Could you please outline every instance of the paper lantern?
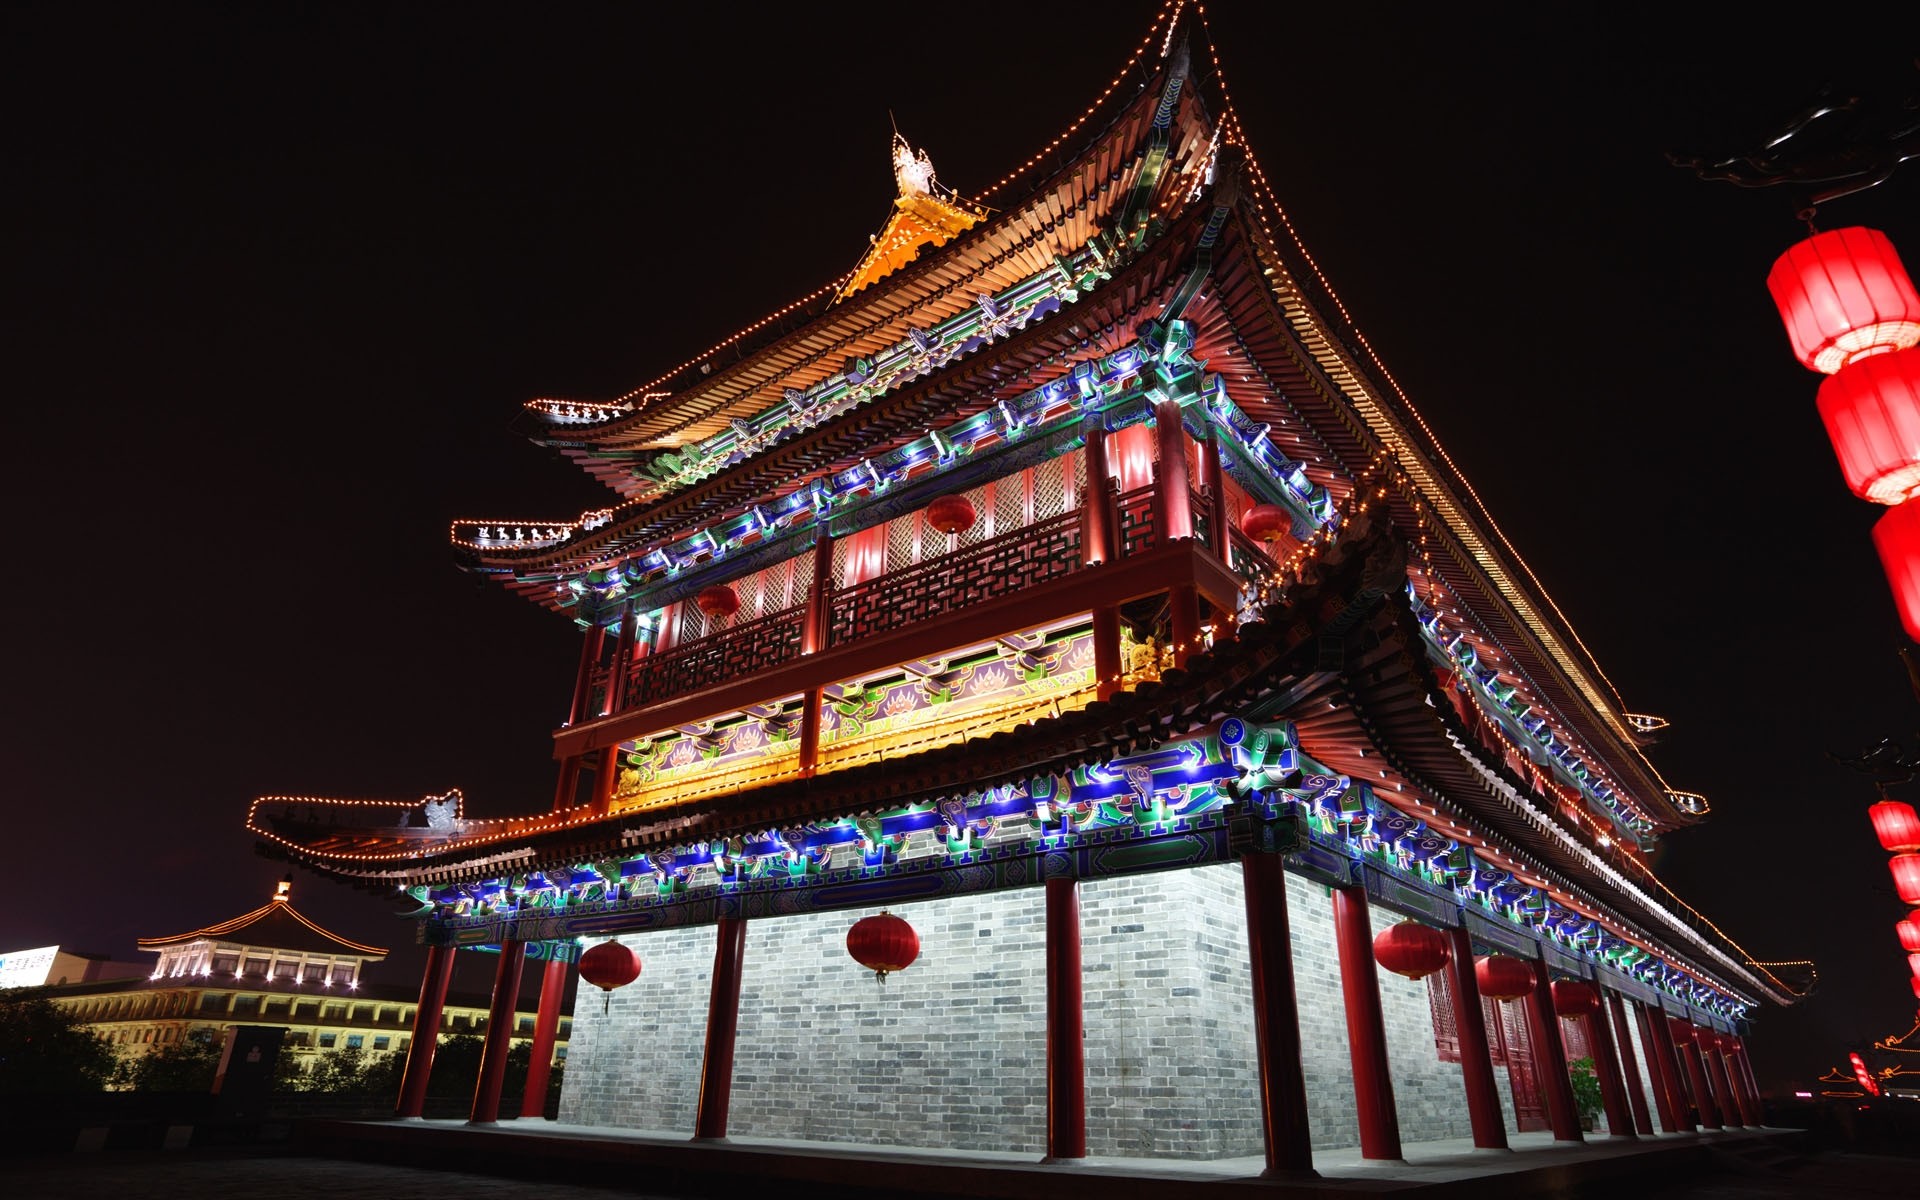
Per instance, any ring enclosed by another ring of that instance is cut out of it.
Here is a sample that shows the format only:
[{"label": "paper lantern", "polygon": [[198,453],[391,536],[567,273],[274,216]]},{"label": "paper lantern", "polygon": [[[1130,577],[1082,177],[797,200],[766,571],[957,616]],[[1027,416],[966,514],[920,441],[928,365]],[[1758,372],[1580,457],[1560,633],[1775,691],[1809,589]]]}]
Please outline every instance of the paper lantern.
[{"label": "paper lantern", "polygon": [[926,522],[940,533],[950,535],[957,534],[973,527],[977,520],[977,512],[972,502],[964,495],[957,494],[938,497],[926,509]]},{"label": "paper lantern", "polygon": [[1250,538],[1258,542],[1271,543],[1289,535],[1292,528],[1291,514],[1281,506],[1269,504],[1258,504],[1247,510],[1241,520],[1242,531]]},{"label": "paper lantern", "polygon": [[1916,999],[1920,999],[1920,975],[1917,975],[1910,980],[1911,987],[1915,995]]},{"label": "paper lantern", "polygon": [[609,1009],[612,990],[632,983],[641,973],[642,965],[639,956],[629,947],[617,941],[608,941],[588,949],[580,958],[578,968],[581,979],[601,989],[605,995],[603,1013]]},{"label": "paper lantern", "polygon": [[1868,358],[1845,367],[1821,384],[1816,402],[1848,485],[1858,497],[1880,504],[1898,504],[1920,489],[1920,347]]},{"label": "paper lantern", "polygon": [[1920,640],[1920,497],[1890,508],[1874,526],[1873,538],[1903,624],[1910,637]]},{"label": "paper lantern", "polygon": [[1893,853],[1920,851],[1920,816],[1910,804],[1883,798],[1868,809],[1876,836],[1885,850]]},{"label": "paper lantern", "polygon": [[701,590],[695,598],[695,603],[707,617],[715,619],[722,619],[730,617],[737,613],[740,607],[739,597],[731,587],[724,585],[716,585]]},{"label": "paper lantern", "polygon": [[1579,1017],[1592,1015],[1598,1009],[1598,996],[1592,985],[1583,981],[1561,980],[1552,982],[1550,989],[1556,1015],[1564,1017]]},{"label": "paper lantern", "polygon": [[1767,282],[1798,360],[1811,369],[1829,375],[1860,359],[1920,343],[1920,299],[1889,239],[1882,232],[1857,226],[1818,234],[1792,247],[1775,262]]},{"label": "paper lantern", "polygon": [[1896,892],[1903,903],[1920,907],[1920,854],[1905,853],[1896,855],[1890,860],[1889,865],[1894,878]]},{"label": "paper lantern", "polygon": [[1530,994],[1534,985],[1534,973],[1530,961],[1507,955],[1493,954],[1478,959],[1475,966],[1476,981],[1481,995],[1499,1001],[1511,1001],[1521,999]]},{"label": "paper lantern", "polygon": [[1448,938],[1439,931],[1409,919],[1394,925],[1376,937],[1373,944],[1374,958],[1382,968],[1412,980],[1422,979],[1444,967],[1449,960]]},{"label": "paper lantern", "polygon": [[919,940],[913,927],[903,919],[884,911],[877,915],[864,918],[854,924],[847,934],[846,945],[849,955],[867,969],[873,970],[882,983],[889,973],[903,970],[916,960],[919,952]]},{"label": "paper lantern", "polygon": [[1920,914],[1914,914],[1896,924],[1895,929],[1903,950],[1909,954],[1920,953]]},{"label": "paper lantern", "polygon": [[1912,972],[1915,978],[1920,978],[1920,952],[1916,952],[1908,955],[1908,961]]}]

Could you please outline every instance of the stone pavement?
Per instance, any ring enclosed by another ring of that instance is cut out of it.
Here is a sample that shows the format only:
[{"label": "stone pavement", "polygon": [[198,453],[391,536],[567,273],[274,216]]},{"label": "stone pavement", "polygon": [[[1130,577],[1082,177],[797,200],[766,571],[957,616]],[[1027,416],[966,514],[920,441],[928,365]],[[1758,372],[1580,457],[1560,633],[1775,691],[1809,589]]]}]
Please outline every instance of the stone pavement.
[{"label": "stone pavement", "polygon": [[1631,1192],[1637,1199],[1780,1200],[1790,1197],[1877,1200],[1915,1196],[1916,1160],[1840,1152],[1806,1156],[1792,1149],[1794,1131],[1735,1131],[1558,1145],[1542,1134],[1515,1135],[1512,1153],[1476,1151],[1463,1142],[1409,1145],[1405,1163],[1366,1163],[1353,1151],[1322,1151],[1313,1178],[1260,1180],[1258,1159],[1205,1162],[1095,1158],[1072,1164],[1042,1164],[1025,1155],[900,1150],[838,1144],[747,1139],[697,1146],[674,1134],[622,1133],[542,1122],[506,1122],[488,1129],[438,1122],[304,1122],[290,1144],[241,1148],[80,1152],[0,1163],[0,1172],[17,1196],[88,1200],[182,1200],[220,1194],[251,1196],[318,1195],[333,1200],[525,1200],[530,1191],[544,1200],[673,1200],[776,1190],[782,1197],[957,1196],[1045,1198],[1098,1191],[1101,1200],[1284,1193],[1290,1200],[1413,1192],[1422,1200],[1441,1197],[1614,1196]]}]

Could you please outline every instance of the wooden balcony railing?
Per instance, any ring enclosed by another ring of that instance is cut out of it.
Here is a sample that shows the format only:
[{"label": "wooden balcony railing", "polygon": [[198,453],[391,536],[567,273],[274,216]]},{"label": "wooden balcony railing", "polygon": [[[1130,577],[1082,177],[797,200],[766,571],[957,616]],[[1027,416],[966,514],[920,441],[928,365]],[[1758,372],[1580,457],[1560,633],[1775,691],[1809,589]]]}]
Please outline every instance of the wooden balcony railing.
[{"label": "wooden balcony railing", "polygon": [[682,646],[638,660],[629,671],[622,709],[640,708],[697,688],[731,680],[787,662],[799,655],[805,606],[799,605],[721,630]]}]

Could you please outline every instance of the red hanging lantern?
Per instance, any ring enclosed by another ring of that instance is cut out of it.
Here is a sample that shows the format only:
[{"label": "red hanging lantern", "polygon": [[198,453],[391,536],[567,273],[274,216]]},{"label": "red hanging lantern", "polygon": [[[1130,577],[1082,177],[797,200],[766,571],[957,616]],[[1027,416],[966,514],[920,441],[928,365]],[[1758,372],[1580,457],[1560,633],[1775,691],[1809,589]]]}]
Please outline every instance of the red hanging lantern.
[{"label": "red hanging lantern", "polygon": [[1291,515],[1284,507],[1271,504],[1258,504],[1247,510],[1241,520],[1242,531],[1250,538],[1258,542],[1271,543],[1290,535],[1292,527]]},{"label": "red hanging lantern", "polygon": [[1920,497],[1890,508],[1874,526],[1873,538],[1905,629],[1911,637],[1920,640]]},{"label": "red hanging lantern", "polygon": [[955,494],[939,497],[929,504],[926,510],[926,522],[939,532],[948,535],[958,534],[973,527],[977,520],[977,513],[974,505],[965,495]]},{"label": "red hanging lantern", "polygon": [[873,970],[881,983],[889,973],[903,970],[916,960],[919,953],[919,939],[913,927],[903,919],[884,911],[877,915],[866,917],[855,923],[847,934],[846,944],[849,955],[867,969]]},{"label": "red hanging lantern", "polygon": [[1579,1017],[1592,1015],[1598,1009],[1598,997],[1592,985],[1584,981],[1558,980],[1549,985],[1556,1014],[1563,1017]]},{"label": "red hanging lantern", "polygon": [[1916,999],[1920,999],[1920,976],[1916,976],[1910,980],[1911,987],[1915,995]]},{"label": "red hanging lantern", "polygon": [[1401,921],[1374,938],[1373,949],[1375,960],[1382,968],[1412,980],[1419,980],[1443,968],[1450,959],[1447,936],[1439,931],[1415,921]]},{"label": "red hanging lantern", "polygon": [[1895,929],[1903,950],[1909,954],[1920,953],[1920,912],[1896,923]]},{"label": "red hanging lantern", "polygon": [[1920,343],[1920,298],[1886,234],[1859,226],[1820,233],[1792,247],[1775,262],[1767,281],[1797,359],[1809,368],[1829,375],[1860,359]]},{"label": "red hanging lantern", "polygon": [[1915,978],[1920,979],[1920,952],[1908,954],[1908,961],[1912,972]]},{"label": "red hanging lantern", "polygon": [[586,982],[602,989],[605,994],[603,1013],[610,1009],[611,990],[631,984],[641,973],[642,965],[639,956],[629,947],[614,939],[589,948],[581,957],[578,964],[579,976]]},{"label": "red hanging lantern", "polygon": [[740,601],[738,595],[729,585],[715,585],[702,590],[695,596],[695,603],[709,619],[722,619],[732,617],[740,609]]},{"label": "red hanging lantern", "polygon": [[1912,806],[1906,803],[1884,798],[1869,808],[1869,814],[1877,837],[1884,849],[1894,853],[1920,851],[1920,817]]},{"label": "red hanging lantern", "polygon": [[1904,853],[1893,856],[1890,860],[1889,865],[1894,878],[1896,892],[1903,903],[1920,907],[1920,854]]},{"label": "red hanging lantern", "polygon": [[1534,983],[1533,969],[1529,961],[1507,955],[1494,954],[1478,958],[1475,967],[1476,982],[1481,996],[1500,1001],[1510,1001],[1522,999],[1531,993]]},{"label": "red hanging lantern", "polygon": [[1848,485],[1859,498],[1882,504],[1898,504],[1920,489],[1920,347],[1868,358],[1850,365],[1823,381],[1816,402]]}]

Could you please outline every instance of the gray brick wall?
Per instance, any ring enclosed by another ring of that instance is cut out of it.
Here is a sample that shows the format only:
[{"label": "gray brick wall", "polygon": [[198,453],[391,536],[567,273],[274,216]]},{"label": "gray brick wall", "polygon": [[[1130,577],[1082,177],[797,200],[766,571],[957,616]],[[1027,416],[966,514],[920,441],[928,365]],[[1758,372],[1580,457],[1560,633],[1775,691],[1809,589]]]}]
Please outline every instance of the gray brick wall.
[{"label": "gray brick wall", "polygon": [[[900,905],[922,938],[920,960],[882,985],[845,955],[844,933],[865,910],[754,921],[747,932],[730,1132],[742,1135],[1041,1153],[1045,1126],[1044,912],[1041,889]],[[1088,882],[1081,887],[1089,1148],[1096,1155],[1209,1158],[1262,1153],[1240,868],[1227,865]],[[643,959],[643,974],[602,1012],[599,993],[586,989],[574,1025],[560,1120],[685,1135],[692,1129],[715,933],[705,927],[625,936]],[[1356,1144],[1350,1070],[1328,895],[1324,888],[1289,876],[1288,890],[1312,1141],[1318,1149]],[[1406,1141],[1466,1135],[1459,1067],[1437,1062],[1424,986],[1380,972],[1391,1064]],[[1378,929],[1398,918],[1376,909]]]}]

